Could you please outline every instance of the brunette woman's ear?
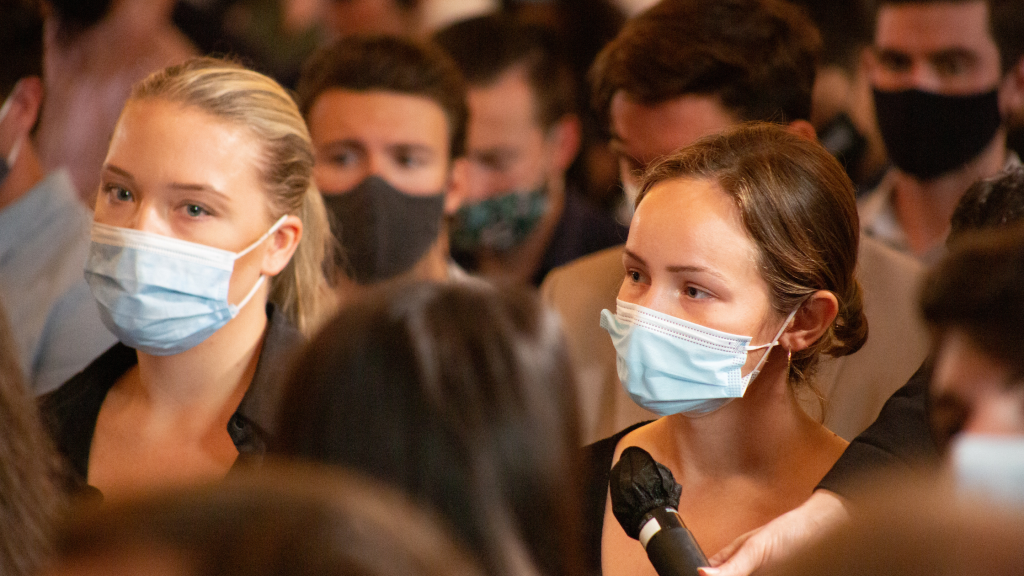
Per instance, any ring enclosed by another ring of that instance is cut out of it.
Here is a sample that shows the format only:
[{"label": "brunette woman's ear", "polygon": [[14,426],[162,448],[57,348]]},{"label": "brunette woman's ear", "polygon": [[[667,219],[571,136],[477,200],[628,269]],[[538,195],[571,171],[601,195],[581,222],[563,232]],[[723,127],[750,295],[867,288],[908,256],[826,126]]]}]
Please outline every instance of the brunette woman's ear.
[{"label": "brunette woman's ear", "polygon": [[838,313],[838,301],[833,293],[825,290],[819,290],[810,295],[801,305],[797,311],[790,325],[779,339],[780,346],[793,352],[797,352],[810,346],[818,340],[832,324]]},{"label": "brunette woman's ear", "polygon": [[303,222],[298,216],[288,215],[280,226],[267,240],[268,248],[264,255],[261,273],[271,277],[281,272],[287,265],[295,252],[302,237],[303,229]]}]

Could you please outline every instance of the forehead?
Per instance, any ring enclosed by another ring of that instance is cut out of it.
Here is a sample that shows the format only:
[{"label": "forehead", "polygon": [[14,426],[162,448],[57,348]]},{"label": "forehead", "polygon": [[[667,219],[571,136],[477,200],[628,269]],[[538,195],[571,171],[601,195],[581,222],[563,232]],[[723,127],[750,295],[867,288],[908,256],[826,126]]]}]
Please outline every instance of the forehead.
[{"label": "forehead", "polygon": [[308,120],[311,137],[317,145],[340,139],[358,140],[370,144],[416,143],[447,150],[449,131],[446,115],[440,105],[427,97],[388,91],[356,91],[341,89],[330,89],[317,96],[310,110]]},{"label": "forehead", "polygon": [[880,7],[876,23],[875,43],[878,48],[902,51],[911,54],[919,53],[924,54],[959,48],[987,54],[994,54],[998,59],[998,52],[990,30],[988,4],[983,0],[971,2],[947,2],[903,4],[885,4]]},{"label": "forehead", "polygon": [[680,177],[662,181],[652,186],[638,206],[630,230],[627,246],[634,246],[637,252],[666,254],[666,260],[698,258],[720,270],[731,270],[738,276],[746,275],[755,268],[756,247],[745,226],[737,202],[713,180],[687,177]]},{"label": "forehead", "polygon": [[637,102],[624,92],[620,91],[613,96],[610,111],[613,145],[645,165],[655,159],[669,154],[706,136],[718,133],[739,123],[739,119],[724,107],[717,96],[689,94],[651,105]]},{"label": "forehead", "polygon": [[494,81],[486,84],[469,86],[467,99],[471,114],[470,121],[471,128],[492,127],[496,128],[509,125],[540,128],[536,111],[536,95],[528,80],[525,68],[521,66],[513,66],[499,75]]},{"label": "forehead", "polygon": [[252,172],[260,165],[260,143],[251,130],[239,123],[226,120],[193,106],[184,105],[158,98],[128,100],[115,127],[108,151],[107,162],[139,165],[146,174],[158,178],[180,177],[186,175],[213,177],[218,174],[230,172],[237,174]]}]

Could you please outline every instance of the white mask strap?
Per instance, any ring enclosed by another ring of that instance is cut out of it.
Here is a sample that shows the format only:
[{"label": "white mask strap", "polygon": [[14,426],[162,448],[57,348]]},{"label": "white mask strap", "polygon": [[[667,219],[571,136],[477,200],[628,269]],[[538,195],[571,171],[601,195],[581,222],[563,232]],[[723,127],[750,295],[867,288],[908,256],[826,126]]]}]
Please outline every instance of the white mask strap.
[{"label": "white mask strap", "polygon": [[[242,257],[254,249],[264,241],[272,234],[276,232],[283,224],[288,216],[287,214],[281,216],[270,229],[257,240],[248,247],[234,256],[236,260]],[[237,306],[236,311],[242,309],[252,298],[265,281],[267,276],[261,274],[258,280],[250,291]]]},{"label": "white mask strap", "polygon": [[747,346],[745,350],[752,351],[763,348],[772,347],[779,344],[778,340],[784,332],[789,326],[800,306],[797,306],[788,316],[786,320],[777,333],[771,342],[755,346]]},{"label": "white mask strap", "polygon": [[258,239],[243,250],[235,254],[234,259],[237,260],[253,250],[279,229],[283,225],[289,214],[284,214],[274,223],[271,228]]},{"label": "white mask strap", "polygon": [[261,274],[259,278],[253,287],[250,291],[237,306],[235,314],[237,314],[237,311],[242,309],[252,298],[258,290],[262,285],[266,279],[266,276]]},{"label": "white mask strap", "polygon": [[756,378],[771,352],[771,348],[779,344],[779,339],[786,329],[787,329],[794,318],[796,313],[802,305],[802,301],[789,315],[771,342],[756,346],[747,346],[747,352],[764,348],[769,348],[759,360],[752,371],[745,377],[747,384]]},{"label": "white mask strap", "polygon": [[19,153],[22,145],[26,137],[19,137],[12,148],[6,160],[8,166],[12,168],[17,158]]},{"label": "white mask strap", "polygon": [[[0,108],[0,122],[5,119],[13,104],[13,99],[14,92],[19,88],[20,80],[15,85],[11,92]],[[25,139],[24,135],[17,139],[8,155],[6,159],[8,166],[12,167],[18,156],[21,147]]]}]

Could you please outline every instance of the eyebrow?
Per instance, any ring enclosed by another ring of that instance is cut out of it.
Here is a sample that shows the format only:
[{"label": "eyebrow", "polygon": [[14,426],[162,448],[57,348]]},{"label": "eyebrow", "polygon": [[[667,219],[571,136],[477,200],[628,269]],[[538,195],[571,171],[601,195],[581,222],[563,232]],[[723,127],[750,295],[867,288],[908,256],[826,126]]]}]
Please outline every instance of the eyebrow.
[{"label": "eyebrow", "polygon": [[[691,265],[671,265],[664,268],[671,273],[679,273],[688,272],[705,273],[724,280],[724,276],[720,273],[708,267]],[[637,255],[628,249],[624,249],[624,253],[629,257],[637,261],[642,265],[647,266],[647,263]]]},{"label": "eyebrow", "polygon": [[222,201],[227,201],[228,197],[225,193],[207,184],[193,183],[185,183],[173,182],[169,184],[169,188],[175,190],[194,192],[202,192],[210,194],[216,197]]},{"label": "eyebrow", "polygon": [[340,139],[332,140],[325,143],[321,147],[328,150],[341,147],[354,148],[364,152],[367,148],[361,140],[350,138],[342,138]]},{"label": "eyebrow", "polygon": [[973,63],[978,60],[978,56],[975,51],[960,47],[953,47],[928,54],[929,61],[934,62],[945,60],[961,59]]},{"label": "eyebrow", "polygon": [[386,148],[390,153],[401,152],[412,152],[428,154],[432,156],[436,154],[436,152],[434,148],[428,145],[420,143],[411,142],[407,143],[396,143],[386,146]]},{"label": "eyebrow", "polygon": [[132,183],[136,183],[135,182],[134,176],[128,171],[114,165],[108,164],[104,164],[102,170],[112,172],[115,174],[128,180]]},{"label": "eyebrow", "polygon": [[709,274],[710,275],[724,280],[724,276],[720,273],[710,268],[701,266],[685,265],[675,265],[666,267],[666,270],[671,273],[692,272]]},{"label": "eyebrow", "polygon": [[[957,46],[946,48],[925,54],[925,58],[931,62],[938,60],[946,59],[961,58],[967,60],[976,61],[978,57],[977,53],[973,49]],[[900,48],[880,46],[873,46],[873,50],[877,56],[891,58],[895,57],[910,60],[915,57],[910,53]]]},{"label": "eyebrow", "polygon": [[[169,188],[176,190],[200,192],[206,192],[226,201],[228,197],[225,193],[207,184],[173,182],[169,184]],[[134,176],[126,170],[115,165],[107,164],[102,169],[113,173],[127,180],[132,184],[136,183]]]}]

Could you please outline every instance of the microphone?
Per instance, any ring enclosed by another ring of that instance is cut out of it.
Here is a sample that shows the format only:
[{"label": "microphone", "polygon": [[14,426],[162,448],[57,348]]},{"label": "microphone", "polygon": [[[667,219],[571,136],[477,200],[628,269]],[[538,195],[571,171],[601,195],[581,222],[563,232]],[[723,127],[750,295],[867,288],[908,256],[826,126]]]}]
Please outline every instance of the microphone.
[{"label": "microphone", "polygon": [[681,493],[681,487],[667,468],[654,460],[649,453],[639,447],[628,447],[622,453],[618,462],[611,469],[609,485],[613,513],[628,536],[640,541],[659,576],[698,576],[697,567],[708,566],[707,559],[676,511]]}]

